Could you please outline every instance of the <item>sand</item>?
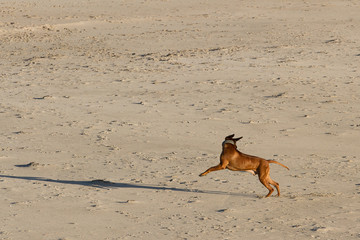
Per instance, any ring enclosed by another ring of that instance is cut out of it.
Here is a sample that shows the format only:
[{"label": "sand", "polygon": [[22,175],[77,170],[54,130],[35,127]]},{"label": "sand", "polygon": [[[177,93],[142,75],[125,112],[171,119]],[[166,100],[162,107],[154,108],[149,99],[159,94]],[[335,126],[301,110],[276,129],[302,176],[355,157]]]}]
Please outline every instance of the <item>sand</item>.
[{"label": "sand", "polygon": [[[360,239],[360,114],[360,46],[360,4],[357,0],[291,1],[256,1],[252,0],[206,1],[143,0],[125,1],[95,0],[80,1],[60,0],[1,0],[0,5],[0,195],[0,239],[45,239],[49,240],[96,239]],[[271,164],[271,177],[280,183],[281,197],[261,198],[268,193],[255,176],[245,172],[218,171],[201,178],[197,176],[209,167],[218,164],[223,138],[232,133],[244,137],[237,146],[242,152],[281,162],[289,167],[289,171],[275,164]]]}]

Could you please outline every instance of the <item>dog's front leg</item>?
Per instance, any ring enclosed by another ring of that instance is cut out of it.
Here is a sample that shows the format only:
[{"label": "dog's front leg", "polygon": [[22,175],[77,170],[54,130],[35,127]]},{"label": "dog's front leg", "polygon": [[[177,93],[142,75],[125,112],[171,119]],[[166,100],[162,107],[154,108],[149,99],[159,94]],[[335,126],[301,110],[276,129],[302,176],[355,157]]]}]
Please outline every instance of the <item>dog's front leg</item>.
[{"label": "dog's front leg", "polygon": [[216,171],[225,169],[227,164],[221,163],[219,165],[212,167],[208,169],[204,172],[199,175],[200,176],[204,176],[209,173],[213,171]]}]

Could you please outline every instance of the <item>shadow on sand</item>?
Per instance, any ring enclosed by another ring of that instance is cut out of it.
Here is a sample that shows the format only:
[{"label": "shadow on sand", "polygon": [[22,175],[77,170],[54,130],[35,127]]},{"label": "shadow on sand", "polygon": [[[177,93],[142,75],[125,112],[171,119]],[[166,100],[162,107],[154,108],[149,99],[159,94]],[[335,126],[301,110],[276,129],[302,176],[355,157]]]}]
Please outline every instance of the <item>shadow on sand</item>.
[{"label": "shadow on sand", "polygon": [[[98,188],[103,188],[107,189],[116,188],[130,188],[139,189],[162,190],[166,191],[187,192],[194,193],[209,194],[228,195],[235,196],[252,197],[253,196],[249,195],[242,193],[233,193],[220,191],[202,190],[197,189],[179,188],[175,187],[157,186],[139,184],[125,183],[118,183],[109,181],[101,180],[83,181],[67,180],[63,180],[38,177],[21,176],[0,175],[0,178],[18,179],[23,180],[32,181],[47,182],[63,184],[67,184],[84,186]],[[256,198],[254,195],[253,197]]]}]

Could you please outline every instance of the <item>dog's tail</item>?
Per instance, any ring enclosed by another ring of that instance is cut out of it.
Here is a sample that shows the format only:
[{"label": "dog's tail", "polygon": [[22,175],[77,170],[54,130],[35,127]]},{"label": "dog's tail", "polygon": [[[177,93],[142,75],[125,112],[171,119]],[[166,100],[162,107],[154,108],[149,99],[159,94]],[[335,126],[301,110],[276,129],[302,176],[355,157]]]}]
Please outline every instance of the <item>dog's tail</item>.
[{"label": "dog's tail", "polygon": [[289,170],[290,169],[286,166],[274,160],[266,160],[270,163],[275,163]]}]

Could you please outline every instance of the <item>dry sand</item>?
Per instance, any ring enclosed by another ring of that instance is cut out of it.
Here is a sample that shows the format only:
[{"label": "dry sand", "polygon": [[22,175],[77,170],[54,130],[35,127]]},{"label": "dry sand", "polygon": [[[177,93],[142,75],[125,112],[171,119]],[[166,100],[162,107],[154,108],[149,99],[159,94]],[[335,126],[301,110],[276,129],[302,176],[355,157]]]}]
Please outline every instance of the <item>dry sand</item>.
[{"label": "dry sand", "polygon": [[[0,0],[0,7],[0,195],[0,239],[64,239],[354,239],[360,239],[360,103],[360,3],[356,0],[299,1],[209,0],[191,1],[159,0],[143,1],[78,0]],[[275,159],[288,166],[290,171],[273,164],[270,176],[281,184],[282,197],[259,198],[267,193],[256,177],[244,172],[218,171],[201,178],[197,175],[209,167],[217,164],[223,138],[232,133],[244,137],[238,146],[241,151],[269,159]]]}]

